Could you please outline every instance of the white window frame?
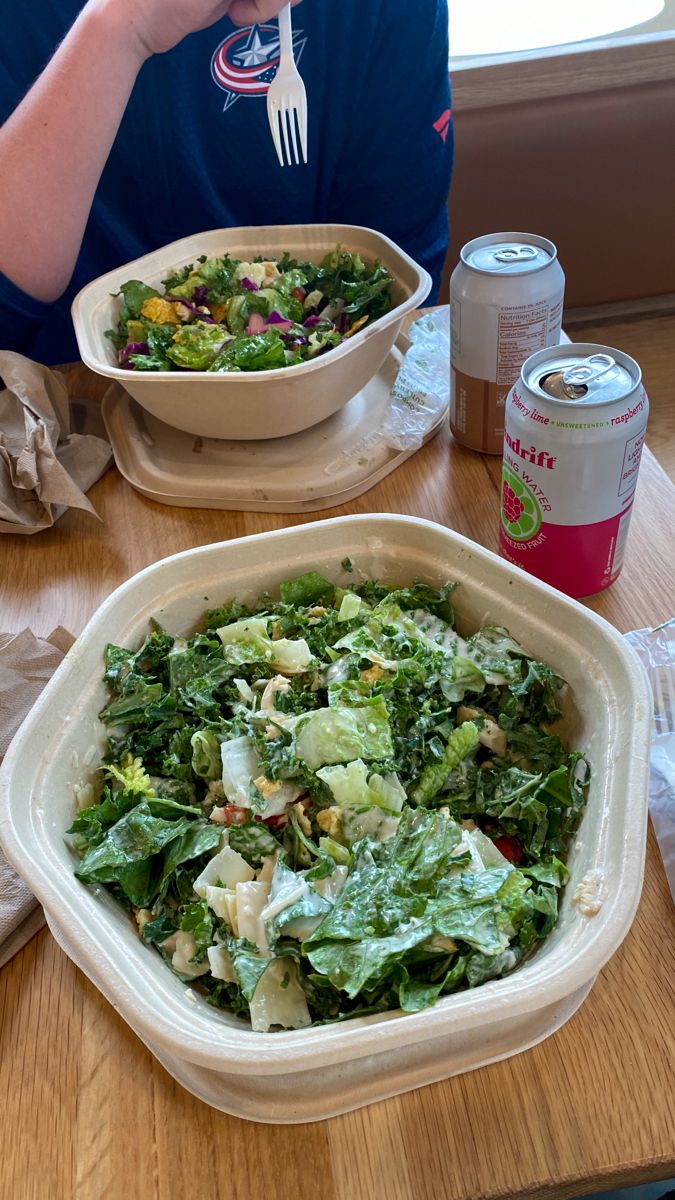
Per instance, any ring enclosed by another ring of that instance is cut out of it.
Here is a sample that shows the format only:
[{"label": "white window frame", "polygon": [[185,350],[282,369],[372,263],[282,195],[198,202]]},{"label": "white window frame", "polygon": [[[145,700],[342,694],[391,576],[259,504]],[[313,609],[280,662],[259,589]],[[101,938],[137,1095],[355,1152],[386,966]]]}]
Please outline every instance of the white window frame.
[{"label": "white window frame", "polygon": [[597,91],[640,84],[662,82],[675,79],[675,0],[667,0],[673,11],[673,29],[634,35],[628,32],[568,45],[478,57],[450,58],[454,111],[461,111]]}]

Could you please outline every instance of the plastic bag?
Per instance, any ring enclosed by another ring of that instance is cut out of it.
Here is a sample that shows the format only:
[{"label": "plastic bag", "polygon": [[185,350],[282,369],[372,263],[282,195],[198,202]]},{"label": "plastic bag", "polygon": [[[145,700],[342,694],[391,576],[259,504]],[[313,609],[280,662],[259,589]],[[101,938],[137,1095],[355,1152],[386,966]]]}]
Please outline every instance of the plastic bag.
[{"label": "plastic bag", "polygon": [[639,655],[647,671],[654,696],[655,710],[651,762],[649,805],[650,814],[661,852],[671,893],[675,901],[675,617],[657,628],[636,630],[627,634],[626,638]]},{"label": "plastic bag", "polygon": [[408,334],[411,344],[405,356],[392,390],[391,400],[382,428],[383,435],[389,447],[402,451],[420,449],[425,437],[449,405],[450,379],[450,330],[449,307],[422,316],[412,324]]}]

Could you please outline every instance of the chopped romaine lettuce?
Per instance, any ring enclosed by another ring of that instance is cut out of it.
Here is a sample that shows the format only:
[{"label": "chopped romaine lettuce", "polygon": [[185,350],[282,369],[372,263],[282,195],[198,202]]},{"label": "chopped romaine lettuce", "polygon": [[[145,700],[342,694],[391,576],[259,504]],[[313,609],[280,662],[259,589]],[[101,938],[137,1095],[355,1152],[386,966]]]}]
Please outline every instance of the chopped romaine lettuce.
[{"label": "chopped romaine lettuce", "polygon": [[118,352],[119,365],[128,369],[147,371],[186,370],[221,372],[273,370],[303,362],[341,344],[343,340],[390,310],[392,276],[380,263],[367,264],[356,254],[339,247],[319,263],[296,262],[284,254],[278,263],[270,260],[238,261],[226,255],[212,258],[201,256],[197,265],[189,264],[171,273],[163,282],[163,292],[135,279],[122,284],[118,329],[106,331]]},{"label": "chopped romaine lettuce", "polygon": [[[559,892],[567,880],[566,853],[584,811],[589,769],[580,752],[569,753],[548,726],[558,715],[556,696],[563,683],[549,665],[533,659],[497,624],[461,638],[454,628],[450,583],[436,589],[421,581],[395,590],[368,579],[346,591],[315,570],[281,584],[279,600],[264,594],[256,607],[230,600],[207,614],[202,632],[176,639],[155,623],[140,649],[107,646],[104,677],[110,693],[100,717],[109,737],[100,786],[88,785],[92,803],[78,812],[69,831],[82,883],[107,886],[133,912],[148,953],[158,952],[180,979],[264,1031],[398,1008],[415,1012],[457,989],[479,986],[516,968],[556,924]],[[212,272],[208,260],[171,278],[171,294],[199,307],[214,289],[220,305],[272,316],[270,292],[283,280],[285,299],[306,286],[304,264],[247,263],[250,302],[237,293],[236,263],[224,259]],[[346,309],[330,283],[331,272],[353,272],[352,282],[366,284],[365,265],[341,252],[327,258],[312,280],[334,314]],[[165,298],[128,287],[128,324],[134,332]],[[189,339],[216,340],[216,323],[194,321]],[[186,337],[177,320],[170,328],[175,347]]]},{"label": "chopped romaine lettuce", "polygon": [[391,740],[387,707],[382,699],[365,706],[317,709],[296,719],[294,724],[296,756],[314,770],[324,765],[351,761],[357,758],[380,761],[389,758],[393,749]]}]

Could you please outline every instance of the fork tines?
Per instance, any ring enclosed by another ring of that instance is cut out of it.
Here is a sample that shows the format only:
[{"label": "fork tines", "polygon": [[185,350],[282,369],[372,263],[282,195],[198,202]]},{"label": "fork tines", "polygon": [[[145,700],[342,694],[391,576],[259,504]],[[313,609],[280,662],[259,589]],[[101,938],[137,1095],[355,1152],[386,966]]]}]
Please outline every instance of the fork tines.
[{"label": "fork tines", "polygon": [[[271,132],[280,165],[299,165],[302,157],[302,162],[307,164],[306,127],[306,103],[299,110],[285,102],[272,101],[269,106],[268,113]],[[298,146],[298,134],[300,146]]]}]

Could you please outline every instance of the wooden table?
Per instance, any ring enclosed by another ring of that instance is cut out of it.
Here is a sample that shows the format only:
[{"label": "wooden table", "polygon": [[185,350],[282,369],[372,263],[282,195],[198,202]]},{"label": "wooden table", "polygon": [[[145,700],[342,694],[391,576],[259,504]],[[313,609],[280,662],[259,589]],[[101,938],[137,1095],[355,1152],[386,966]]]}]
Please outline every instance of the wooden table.
[{"label": "wooden table", "polygon": [[[249,1124],[208,1108],[176,1084],[44,930],[0,972],[0,1197],[4,1200],[98,1200],[102,1197],[213,1200],[493,1200],[499,1197],[566,1197],[675,1175],[675,922],[658,849],[650,830],[645,886],[635,925],[572,1020],[546,1042],[517,1057],[320,1124],[278,1127]],[[51,530],[32,538],[4,537],[0,545],[0,625],[14,631],[27,625],[43,636],[60,623],[76,634],[111,588],[159,557],[197,545],[347,512],[402,512],[439,521],[489,547],[496,548],[499,463],[463,450],[442,433],[389,478],[346,507],[304,516],[230,513],[165,507],[142,498],[112,468],[89,494],[103,521],[70,510]],[[644,458],[624,572],[612,589],[589,604],[623,631],[670,618],[675,606],[675,490],[648,451]],[[102,384],[80,368],[70,373],[71,395],[98,396]]]}]

